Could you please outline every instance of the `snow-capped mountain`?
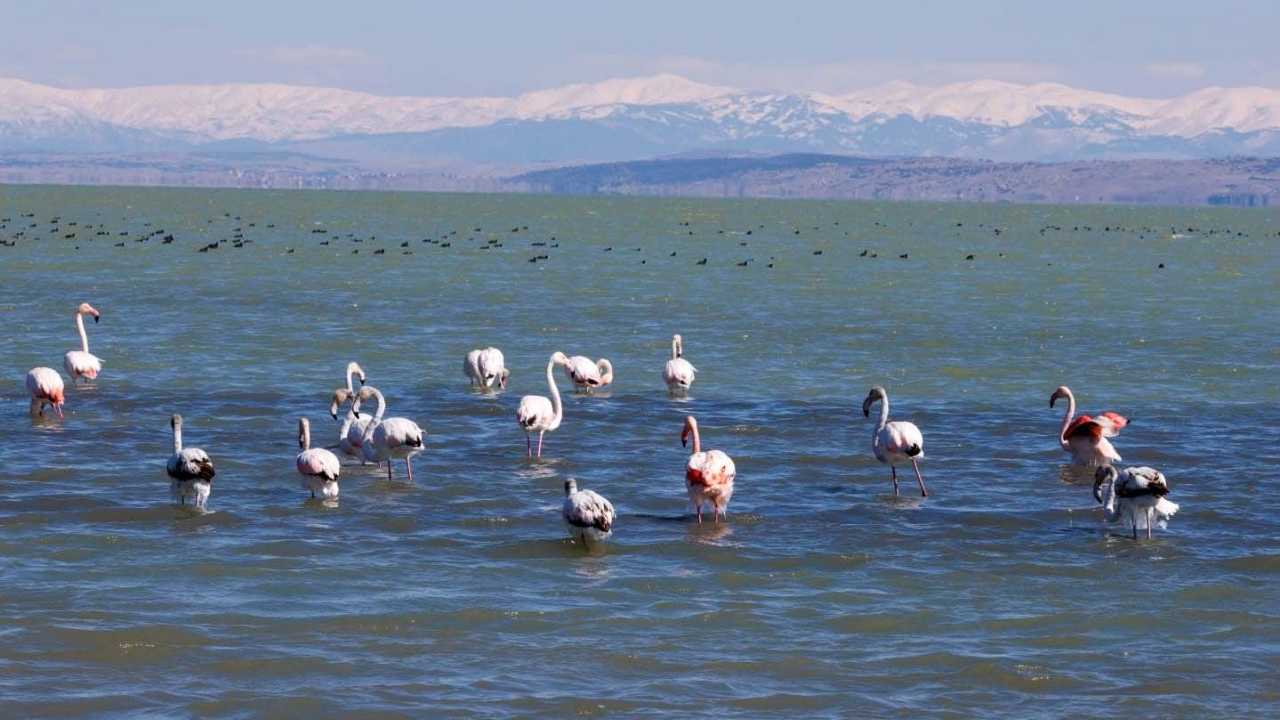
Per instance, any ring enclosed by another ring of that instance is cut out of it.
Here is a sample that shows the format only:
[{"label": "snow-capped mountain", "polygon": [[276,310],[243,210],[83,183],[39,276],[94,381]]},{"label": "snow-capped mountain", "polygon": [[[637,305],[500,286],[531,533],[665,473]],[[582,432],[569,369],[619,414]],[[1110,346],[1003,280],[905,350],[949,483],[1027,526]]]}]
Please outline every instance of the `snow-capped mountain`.
[{"label": "snow-capped mountain", "polygon": [[440,161],[528,164],[630,159],[691,151],[815,151],[851,154],[952,156],[1018,160],[1056,160],[1095,157],[1192,157],[1280,153],[1280,90],[1261,88],[1207,88],[1173,99],[1133,98],[1044,83],[1025,85],[987,80],[932,87],[894,82],[843,95],[752,91],[702,84],[672,74],[565,86],[512,97],[386,97],[339,89],[263,84],[200,85],[71,90],[0,78],[0,151],[111,152],[175,151],[211,146],[281,149],[384,162]]}]

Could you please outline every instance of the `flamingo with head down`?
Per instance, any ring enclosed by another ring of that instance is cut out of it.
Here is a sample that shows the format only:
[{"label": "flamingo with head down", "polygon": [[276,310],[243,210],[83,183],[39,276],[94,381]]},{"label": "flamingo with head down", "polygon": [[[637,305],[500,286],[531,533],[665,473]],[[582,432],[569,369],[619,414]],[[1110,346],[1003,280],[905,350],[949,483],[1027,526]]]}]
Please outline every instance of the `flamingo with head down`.
[{"label": "flamingo with head down", "polygon": [[692,437],[691,453],[686,464],[685,474],[688,496],[697,516],[698,522],[702,523],[702,506],[709,503],[713,507],[717,523],[723,515],[727,521],[727,507],[733,494],[736,469],[734,462],[727,454],[719,450],[702,451],[697,421],[693,416],[686,416],[681,434],[682,446],[689,446],[688,439]]},{"label": "flamingo with head down", "polygon": [[82,378],[89,380],[95,379],[100,372],[102,367],[101,359],[90,353],[83,317],[88,314],[93,317],[96,324],[100,318],[101,313],[88,303],[81,303],[76,309],[75,320],[81,343],[81,349],[68,351],[64,357],[64,366],[68,374],[73,379],[73,383]]},{"label": "flamingo with head down", "polygon": [[1062,449],[1072,454],[1072,464],[1087,467],[1098,467],[1121,461],[1121,457],[1107,438],[1116,437],[1129,422],[1124,416],[1108,411],[1095,416],[1083,415],[1075,418],[1076,402],[1070,389],[1064,385],[1057,388],[1050,397],[1049,405],[1052,409],[1059,398],[1066,398],[1067,405],[1058,439]]},{"label": "flamingo with head down", "polygon": [[61,377],[53,368],[43,367],[36,367],[29,371],[25,379],[26,386],[31,396],[30,413],[34,416],[42,416],[45,405],[51,406],[56,413],[59,419],[63,418],[62,407],[65,401],[65,387]]},{"label": "flamingo with head down", "polygon": [[588,358],[584,356],[573,356],[568,358],[564,364],[566,374],[578,390],[589,392],[597,388],[607,386],[612,383],[614,378],[613,367],[609,360],[602,358],[594,363]]},{"label": "flamingo with head down", "polygon": [[505,359],[501,351],[493,346],[482,349],[475,349],[469,352],[464,363],[464,370],[473,386],[477,386],[486,390],[492,390],[495,385],[500,389],[505,390],[509,379],[510,372],[505,366]]}]

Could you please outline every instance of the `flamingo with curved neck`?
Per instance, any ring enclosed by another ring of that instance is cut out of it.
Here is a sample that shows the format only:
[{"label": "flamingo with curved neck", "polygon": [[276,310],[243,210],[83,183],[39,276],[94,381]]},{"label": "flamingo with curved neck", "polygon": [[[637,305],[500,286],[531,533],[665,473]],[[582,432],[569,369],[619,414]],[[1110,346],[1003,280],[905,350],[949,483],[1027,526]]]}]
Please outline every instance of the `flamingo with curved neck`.
[{"label": "flamingo with curved neck", "polygon": [[1087,415],[1076,416],[1076,402],[1071,389],[1064,385],[1058,387],[1050,397],[1049,406],[1053,408],[1057,400],[1066,398],[1067,404],[1058,438],[1060,447],[1071,454],[1073,464],[1088,467],[1098,467],[1121,461],[1121,457],[1107,438],[1116,437],[1129,422],[1126,417],[1110,411],[1104,412],[1095,417]]},{"label": "flamingo with curved neck", "polygon": [[101,359],[89,352],[89,346],[83,318],[87,314],[94,318],[96,324],[99,320],[101,313],[88,303],[82,303],[76,308],[75,319],[77,329],[81,342],[81,350],[72,350],[67,352],[64,357],[64,366],[74,382],[82,378],[89,380],[95,379],[102,369]]},{"label": "flamingo with curved neck", "polygon": [[533,432],[537,431],[539,439],[536,456],[540,458],[545,433],[554,431],[560,426],[563,418],[563,408],[560,394],[554,378],[554,369],[558,364],[567,366],[569,359],[561,352],[557,351],[550,356],[546,369],[546,378],[551,398],[543,396],[527,395],[521,398],[516,415],[517,421],[526,433],[527,457],[534,457],[531,438]]},{"label": "flamingo with curved neck", "polygon": [[[363,434],[370,420],[368,416],[361,418],[356,414],[354,401],[344,419],[339,431],[339,448],[343,454],[360,458],[364,462],[361,451]],[[357,377],[362,387],[366,381],[366,375],[358,363],[353,361],[348,364],[346,371],[346,387],[335,390],[331,402],[330,413],[336,421],[338,410],[342,404],[355,398],[353,379]]]},{"label": "flamingo with curved neck", "polygon": [[692,436],[691,453],[685,467],[686,490],[699,522],[702,523],[702,506],[709,503],[714,510],[716,523],[723,515],[727,520],[727,507],[733,494],[736,469],[734,462],[727,454],[719,450],[702,451],[697,420],[691,415],[685,418],[681,434],[682,445],[688,445]]},{"label": "flamingo with curved neck", "polygon": [[895,497],[900,493],[896,473],[896,464],[910,462],[916,474],[922,498],[929,496],[917,461],[924,458],[922,433],[915,424],[905,421],[889,421],[890,411],[887,391],[881,386],[876,385],[871,388],[862,406],[864,417],[869,417],[871,405],[880,401],[881,407],[877,424],[873,432],[873,453],[880,462],[890,465]]},{"label": "flamingo with curved neck", "polygon": [[401,417],[383,418],[386,406],[385,398],[379,390],[371,386],[363,386],[356,396],[353,411],[358,417],[360,403],[373,397],[377,402],[377,409],[373,418],[365,428],[362,438],[361,451],[364,457],[377,463],[384,461],[388,462],[388,481],[393,480],[392,460],[396,458],[405,460],[409,482],[413,481],[411,457],[423,450],[425,433],[414,421]]}]

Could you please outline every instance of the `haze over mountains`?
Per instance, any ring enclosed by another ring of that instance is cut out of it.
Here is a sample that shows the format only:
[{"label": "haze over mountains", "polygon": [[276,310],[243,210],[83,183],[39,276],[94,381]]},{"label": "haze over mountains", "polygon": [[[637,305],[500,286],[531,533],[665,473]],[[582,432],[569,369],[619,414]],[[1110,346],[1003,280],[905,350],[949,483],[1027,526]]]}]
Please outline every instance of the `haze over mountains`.
[{"label": "haze over mountains", "polygon": [[579,163],[634,160],[684,153],[827,153],[869,156],[932,156],[1019,161],[1151,158],[1195,158],[1280,154],[1280,90],[1261,88],[1207,88],[1171,99],[1131,98],[1046,83],[1026,85],[984,80],[931,88],[897,81],[844,95],[756,91],[705,85],[672,74],[566,86],[512,97],[385,97],[338,89],[262,84],[244,84],[69,90],[0,78],[0,153],[109,154],[216,152],[285,152],[345,160],[367,168],[445,167],[515,170]]}]

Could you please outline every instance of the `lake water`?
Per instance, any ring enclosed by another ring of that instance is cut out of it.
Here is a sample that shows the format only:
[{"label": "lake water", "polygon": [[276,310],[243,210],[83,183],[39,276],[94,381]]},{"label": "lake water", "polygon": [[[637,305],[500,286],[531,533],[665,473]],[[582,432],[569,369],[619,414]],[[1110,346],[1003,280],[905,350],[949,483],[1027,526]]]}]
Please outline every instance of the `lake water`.
[{"label": "lake water", "polygon": [[[1274,717],[1280,704],[1280,504],[1275,493],[1280,459],[1280,212],[1230,210],[31,187],[0,187],[0,238],[18,243],[0,248],[0,578],[0,699],[5,717],[336,717],[515,716],[920,717]],[[395,415],[413,417],[429,434],[412,483],[346,464],[337,508],[308,502],[293,468],[297,416],[310,416],[317,444],[337,442],[327,402],[348,360],[359,360]],[[1086,411],[1117,410],[1133,422],[1115,442],[1125,461],[1165,471],[1182,511],[1149,542],[1103,524],[1087,479],[1070,473],[1054,439],[1062,416],[1046,400],[1064,382]],[[612,359],[618,380],[600,397],[567,397],[563,427],[548,436],[543,461],[528,462],[513,412],[521,394],[547,394],[544,365],[553,350]],[[69,389],[65,422],[32,422],[22,378],[77,345],[71,311],[82,300],[104,313],[88,337],[106,367],[93,388]],[[684,495],[681,419],[697,415],[705,443],[734,457],[739,477],[727,524],[695,523]],[[909,470],[897,501],[859,405],[873,383],[888,387],[894,416],[922,427],[930,498],[919,500]],[[208,515],[171,506],[165,474],[171,412],[184,414],[186,444],[206,448],[218,468]],[[610,498],[620,512],[613,541],[596,554],[568,542],[558,513],[567,477]],[[497,344],[513,372],[509,391],[489,398],[469,390],[460,367],[467,349]],[[675,331],[700,372],[688,401],[669,400],[659,376]]]}]

